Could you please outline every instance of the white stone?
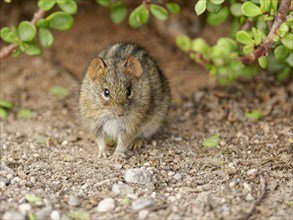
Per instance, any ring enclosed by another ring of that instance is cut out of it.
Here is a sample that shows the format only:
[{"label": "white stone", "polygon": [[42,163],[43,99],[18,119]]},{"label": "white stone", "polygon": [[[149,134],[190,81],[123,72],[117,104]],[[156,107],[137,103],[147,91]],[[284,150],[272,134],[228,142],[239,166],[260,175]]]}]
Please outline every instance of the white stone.
[{"label": "white stone", "polygon": [[182,179],[182,175],[180,173],[176,173],[174,176],[174,179],[178,180],[178,181]]},{"label": "white stone", "polygon": [[135,201],[132,204],[131,208],[136,211],[138,211],[145,208],[150,207],[152,205],[153,205],[154,202],[152,200],[148,199],[139,199]]},{"label": "white stone", "polygon": [[17,212],[7,211],[9,212],[5,212],[2,217],[2,220],[12,220],[14,219],[17,220],[15,219],[20,220],[25,220],[25,215],[21,214],[23,213]]},{"label": "white stone", "polygon": [[114,198],[106,198],[102,200],[101,200],[98,205],[97,210],[99,212],[107,212],[112,211],[115,207],[115,203],[113,199]]},{"label": "white stone", "polygon": [[122,195],[133,194],[134,190],[133,188],[126,184],[120,184],[114,183],[116,184],[113,184],[112,188],[112,192],[114,192],[116,194]]},{"label": "white stone", "polygon": [[151,182],[151,173],[149,171],[142,168],[136,168],[132,169],[129,169],[125,172],[125,176],[124,177],[126,182],[141,184],[146,184]]},{"label": "white stone", "polygon": [[75,195],[70,195],[68,202],[68,205],[73,206],[78,206],[80,203],[78,197],[74,196]]},{"label": "white stone", "polygon": [[60,220],[60,213],[57,211],[56,210],[52,211],[52,213],[50,214],[50,218],[53,220]]},{"label": "white stone", "polygon": [[19,211],[23,214],[26,215],[28,211],[29,212],[31,210],[31,206],[27,203],[24,203],[18,206],[20,207],[18,207]]},{"label": "white stone", "polygon": [[149,210],[143,209],[144,210],[139,211],[138,215],[138,219],[142,220],[147,218],[148,214],[149,214]]},{"label": "white stone", "polygon": [[258,171],[258,169],[249,169],[251,170],[247,171],[247,175],[250,176],[256,175]]}]

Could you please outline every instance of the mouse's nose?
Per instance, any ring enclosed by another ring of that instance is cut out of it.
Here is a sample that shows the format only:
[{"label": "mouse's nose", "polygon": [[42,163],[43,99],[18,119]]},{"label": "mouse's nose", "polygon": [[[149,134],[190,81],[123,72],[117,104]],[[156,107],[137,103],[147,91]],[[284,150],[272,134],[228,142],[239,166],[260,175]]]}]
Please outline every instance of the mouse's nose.
[{"label": "mouse's nose", "polygon": [[121,117],[125,115],[125,107],[121,106],[119,106],[116,110],[116,115],[119,117]]}]

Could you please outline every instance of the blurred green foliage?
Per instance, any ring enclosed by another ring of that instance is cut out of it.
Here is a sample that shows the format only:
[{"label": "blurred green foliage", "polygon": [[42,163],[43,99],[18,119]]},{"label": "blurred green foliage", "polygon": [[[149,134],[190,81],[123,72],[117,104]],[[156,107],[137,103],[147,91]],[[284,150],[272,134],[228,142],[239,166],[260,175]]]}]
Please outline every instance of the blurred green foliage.
[{"label": "blurred green foliage", "polygon": [[[176,40],[176,44],[180,49],[184,51],[196,62],[202,65],[209,71],[211,75],[217,77],[220,84],[226,85],[241,77],[250,77],[255,75],[262,68],[276,74],[276,78],[281,81],[285,79],[292,73],[293,61],[293,11],[289,9],[285,20],[280,26],[274,35],[272,45],[269,53],[264,56],[257,57],[258,65],[254,63],[249,65],[242,62],[241,57],[252,54],[265,42],[272,27],[281,3],[277,0],[254,0],[250,1],[232,0],[228,1],[222,0],[194,0],[195,10],[195,15],[199,16],[204,13],[207,13],[206,20],[209,25],[216,26],[221,25],[230,18],[231,24],[231,35],[226,37],[219,38],[215,45],[210,45],[202,38],[190,39],[190,37],[185,35],[178,36]],[[0,30],[0,36],[4,42],[17,45],[11,56],[17,56],[23,52],[29,55],[37,55],[41,54],[43,48],[51,47],[54,41],[54,37],[50,30],[66,31],[73,26],[74,20],[73,16],[78,10],[77,0],[38,0],[37,4],[40,9],[46,12],[47,16],[39,19],[37,22],[23,21],[18,26],[4,27]],[[148,23],[151,16],[159,20],[163,21],[167,20],[170,14],[179,14],[181,9],[180,5],[171,0],[138,0],[135,8],[130,13],[126,5],[127,0],[92,0],[99,5],[110,9],[110,16],[114,24],[119,24],[125,20],[128,15],[128,24],[133,28],[139,28]],[[6,2],[10,4],[11,0],[4,0]],[[293,0],[291,0],[291,9],[293,6]]]}]

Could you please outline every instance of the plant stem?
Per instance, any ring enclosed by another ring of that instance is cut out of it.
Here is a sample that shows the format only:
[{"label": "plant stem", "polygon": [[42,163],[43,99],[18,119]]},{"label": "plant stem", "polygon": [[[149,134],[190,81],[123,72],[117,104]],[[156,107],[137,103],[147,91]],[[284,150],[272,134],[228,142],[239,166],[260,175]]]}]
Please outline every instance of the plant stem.
[{"label": "plant stem", "polygon": [[269,51],[270,51],[273,44],[273,39],[276,34],[277,31],[281,24],[286,21],[286,16],[290,7],[291,0],[282,0],[277,14],[275,17],[275,19],[271,29],[267,37],[261,45],[252,53],[245,56],[240,57],[240,61],[241,60],[243,64],[248,64],[252,63],[258,59],[259,57],[268,55]]},{"label": "plant stem", "polygon": [[[10,56],[12,52],[16,49],[17,49],[18,45],[14,43],[12,44],[11,44],[2,48],[0,51],[0,60],[2,60]],[[36,24],[37,21],[44,17],[45,13],[43,10],[40,9],[36,12],[35,12],[31,21],[32,24]]]}]

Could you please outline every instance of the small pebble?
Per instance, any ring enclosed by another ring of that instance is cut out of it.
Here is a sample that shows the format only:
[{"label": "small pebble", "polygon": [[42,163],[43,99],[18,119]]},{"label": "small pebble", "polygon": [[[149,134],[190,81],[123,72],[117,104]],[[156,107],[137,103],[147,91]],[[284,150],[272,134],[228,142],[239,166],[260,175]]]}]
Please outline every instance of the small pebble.
[{"label": "small pebble", "polygon": [[17,212],[7,211],[9,212],[5,212],[2,217],[2,220],[25,220],[25,215],[19,212]]},{"label": "small pebble", "polygon": [[20,182],[21,179],[18,177],[14,177],[11,181],[11,183],[12,185]]},{"label": "small pebble", "polygon": [[154,202],[152,200],[146,199],[139,199],[135,201],[132,204],[131,208],[136,211],[138,211],[145,208],[150,207],[152,205],[153,205]]},{"label": "small pebble", "polygon": [[174,140],[176,142],[181,142],[183,139],[180,137],[175,137]]},{"label": "small pebble", "polygon": [[178,180],[178,181],[182,179],[182,175],[180,173],[176,173],[174,176],[174,179]]},{"label": "small pebble", "polygon": [[7,184],[3,181],[0,181],[0,188],[4,188],[6,185]]},{"label": "small pebble", "polygon": [[148,215],[150,211],[145,209],[144,209],[140,211],[139,211],[138,215],[138,219],[142,220],[147,218]]},{"label": "small pebble", "polygon": [[98,205],[97,210],[99,212],[107,212],[112,211],[115,207],[115,203],[113,199],[111,198],[106,198],[102,200],[101,200]]},{"label": "small pebble", "polygon": [[60,220],[60,215],[58,211],[55,210],[53,211],[52,212],[50,215],[51,220]]},{"label": "small pebble", "polygon": [[258,170],[259,169],[249,169],[251,170],[247,171],[247,175],[249,176],[253,176],[257,174]]},{"label": "small pebble", "polygon": [[115,164],[115,170],[119,170],[122,169],[123,165],[121,164]]},{"label": "small pebble", "polygon": [[24,203],[18,206],[20,207],[18,207],[19,211],[23,214],[26,215],[28,211],[29,212],[31,209],[31,208],[30,204],[26,203]]},{"label": "small pebble", "polygon": [[251,193],[248,193],[245,198],[246,201],[253,201],[254,199],[254,198]]},{"label": "small pebble", "polygon": [[74,196],[75,195],[70,195],[68,202],[69,207],[70,206],[73,206],[74,207],[79,205],[80,203],[78,197]]},{"label": "small pebble", "polygon": [[40,209],[36,212],[35,213],[39,220],[40,219],[47,219],[50,215],[52,211],[52,207],[51,206],[47,206],[45,207]]},{"label": "small pebble", "polygon": [[129,194],[133,194],[134,190],[133,188],[126,184],[120,184],[114,183],[116,184],[113,184],[112,188],[112,192],[115,192],[113,193],[118,194],[122,196]]},{"label": "small pebble", "polygon": [[146,184],[151,182],[151,173],[149,171],[142,168],[133,168],[135,169],[130,169],[126,170],[125,175],[124,177],[126,182],[141,184]]}]

